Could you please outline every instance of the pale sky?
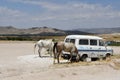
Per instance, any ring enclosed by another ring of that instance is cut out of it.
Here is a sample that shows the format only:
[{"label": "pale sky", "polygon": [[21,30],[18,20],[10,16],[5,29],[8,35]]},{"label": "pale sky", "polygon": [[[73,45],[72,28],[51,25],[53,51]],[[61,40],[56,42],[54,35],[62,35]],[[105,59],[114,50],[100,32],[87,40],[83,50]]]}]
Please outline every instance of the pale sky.
[{"label": "pale sky", "polygon": [[120,27],[120,0],[0,0],[0,26],[13,26],[19,28],[26,28],[37,27],[41,27],[45,26],[54,28],[63,29],[68,29],[87,28],[107,28]]}]

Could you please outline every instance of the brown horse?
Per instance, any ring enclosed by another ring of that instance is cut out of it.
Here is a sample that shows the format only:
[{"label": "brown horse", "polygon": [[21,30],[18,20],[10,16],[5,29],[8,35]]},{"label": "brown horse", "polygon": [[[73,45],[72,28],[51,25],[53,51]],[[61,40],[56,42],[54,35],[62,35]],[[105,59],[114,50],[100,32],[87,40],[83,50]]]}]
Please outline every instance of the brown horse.
[{"label": "brown horse", "polygon": [[79,56],[78,51],[76,47],[73,43],[67,43],[61,42],[58,42],[54,43],[53,51],[54,55],[54,62],[55,64],[55,59],[57,59],[58,63],[60,63],[59,58],[60,54],[62,54],[62,51],[69,52],[70,54],[70,59],[69,59],[72,63],[72,55],[76,55],[76,61],[79,61],[80,57]]}]

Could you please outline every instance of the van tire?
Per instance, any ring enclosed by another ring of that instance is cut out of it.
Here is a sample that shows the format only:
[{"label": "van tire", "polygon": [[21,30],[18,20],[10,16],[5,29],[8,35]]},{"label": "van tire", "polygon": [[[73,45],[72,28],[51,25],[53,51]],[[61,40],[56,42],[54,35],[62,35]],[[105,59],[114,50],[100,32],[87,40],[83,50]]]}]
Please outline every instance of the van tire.
[{"label": "van tire", "polygon": [[85,54],[83,55],[82,56],[80,60],[86,62],[87,61],[87,57],[89,57]]},{"label": "van tire", "polygon": [[105,58],[107,62],[108,61],[111,59],[111,55],[108,53],[107,53]]}]

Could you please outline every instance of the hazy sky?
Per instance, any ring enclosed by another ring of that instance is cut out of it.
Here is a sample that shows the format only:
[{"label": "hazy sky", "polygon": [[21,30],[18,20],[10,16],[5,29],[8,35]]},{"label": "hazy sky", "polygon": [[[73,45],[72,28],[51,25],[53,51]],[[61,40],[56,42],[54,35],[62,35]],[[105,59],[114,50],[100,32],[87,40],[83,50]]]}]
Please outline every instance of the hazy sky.
[{"label": "hazy sky", "polygon": [[0,0],[0,26],[11,26],[9,25],[16,27],[21,28],[40,27],[45,26],[62,29],[69,29],[86,28],[90,28],[95,27],[93,28],[110,27],[120,27],[120,0]]}]

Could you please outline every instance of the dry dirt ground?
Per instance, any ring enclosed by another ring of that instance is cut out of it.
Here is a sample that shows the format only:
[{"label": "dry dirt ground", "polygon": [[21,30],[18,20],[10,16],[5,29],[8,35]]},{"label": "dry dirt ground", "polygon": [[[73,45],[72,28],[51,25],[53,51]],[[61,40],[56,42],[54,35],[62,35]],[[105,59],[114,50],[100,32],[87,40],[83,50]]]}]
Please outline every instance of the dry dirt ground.
[{"label": "dry dirt ground", "polygon": [[[113,57],[111,60],[107,61],[99,61],[87,62],[71,63],[67,62],[69,61],[59,64],[53,64],[53,58],[47,57],[39,58],[37,52],[34,56],[34,42],[28,42],[22,41],[24,42],[14,41],[0,41],[0,80],[120,80],[120,57]],[[120,47],[112,47],[114,50],[115,54],[119,56],[120,52]]]}]

